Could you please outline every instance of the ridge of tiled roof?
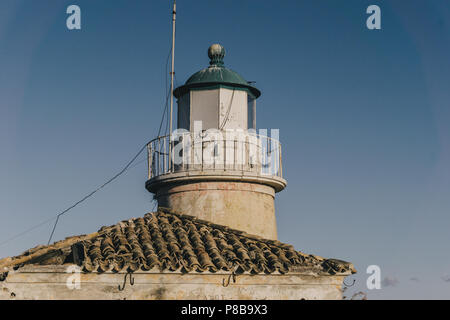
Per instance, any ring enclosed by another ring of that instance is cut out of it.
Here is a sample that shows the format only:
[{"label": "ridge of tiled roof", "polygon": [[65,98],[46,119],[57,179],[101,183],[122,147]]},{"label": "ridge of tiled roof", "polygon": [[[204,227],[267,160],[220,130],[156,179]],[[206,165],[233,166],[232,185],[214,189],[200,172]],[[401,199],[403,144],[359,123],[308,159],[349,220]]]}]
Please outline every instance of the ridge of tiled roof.
[{"label": "ridge of tiled roof", "polygon": [[115,225],[101,228],[98,232],[82,236],[71,237],[48,246],[41,246],[28,250],[19,256],[0,260],[0,271],[31,264],[50,265],[62,265],[66,263],[78,264],[84,272],[123,272],[148,271],[156,268],[158,271],[205,272],[231,271],[237,273],[267,274],[276,273],[300,272],[330,275],[340,274],[345,275],[356,272],[352,264],[341,260],[324,258],[294,250],[293,246],[274,240],[269,240],[221,225],[216,224],[187,215],[171,212],[160,207],[158,212],[148,213],[143,217],[122,221]]}]

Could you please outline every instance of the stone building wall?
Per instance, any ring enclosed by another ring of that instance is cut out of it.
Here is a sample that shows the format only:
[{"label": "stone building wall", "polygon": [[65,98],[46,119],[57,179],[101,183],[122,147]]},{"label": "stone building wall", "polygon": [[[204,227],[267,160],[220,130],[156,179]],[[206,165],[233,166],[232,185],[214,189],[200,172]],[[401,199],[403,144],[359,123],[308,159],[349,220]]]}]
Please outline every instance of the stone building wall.
[{"label": "stone building wall", "polygon": [[[288,300],[313,299],[342,299],[342,288],[343,275],[336,276],[326,275],[319,276],[299,273],[279,274],[268,274],[253,275],[243,274],[235,276],[235,283],[228,272],[206,273],[148,272],[136,272],[132,274],[107,272],[103,273],[80,273],[80,288],[69,289],[68,282],[74,287],[72,280],[76,279],[76,274],[67,272],[70,265],[51,266],[27,265],[16,271],[10,272],[4,280],[0,282],[0,300],[21,299],[68,299],[72,300],[83,299],[93,300],[104,299],[146,299],[150,300],[165,299],[197,300],[214,299],[253,299],[257,300],[270,299]],[[130,285],[130,276],[134,284]]]}]

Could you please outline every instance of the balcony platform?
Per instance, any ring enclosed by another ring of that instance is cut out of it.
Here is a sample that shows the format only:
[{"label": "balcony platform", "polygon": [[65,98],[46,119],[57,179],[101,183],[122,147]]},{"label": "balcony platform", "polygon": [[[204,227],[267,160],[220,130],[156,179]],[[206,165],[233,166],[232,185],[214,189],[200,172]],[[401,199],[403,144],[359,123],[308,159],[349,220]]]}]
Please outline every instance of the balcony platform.
[{"label": "balcony platform", "polygon": [[146,188],[149,192],[156,193],[158,189],[167,184],[183,184],[188,183],[208,181],[227,182],[227,181],[238,182],[254,183],[267,185],[273,187],[276,193],[282,190],[287,186],[287,181],[281,177],[273,175],[264,175],[257,172],[236,170],[221,170],[217,169],[201,170],[193,170],[189,170],[163,174],[153,177],[146,182]]},{"label": "balcony platform", "polygon": [[284,189],[288,183],[282,176],[281,146],[278,140],[254,134],[245,134],[237,139],[219,135],[219,139],[214,140],[206,139],[198,141],[191,132],[174,138],[167,136],[158,138],[150,142],[148,146],[148,179],[146,183],[146,189],[153,194],[159,206],[169,208],[175,212],[195,216],[201,219],[223,225],[265,238],[276,240],[277,236],[274,202],[275,193]]}]

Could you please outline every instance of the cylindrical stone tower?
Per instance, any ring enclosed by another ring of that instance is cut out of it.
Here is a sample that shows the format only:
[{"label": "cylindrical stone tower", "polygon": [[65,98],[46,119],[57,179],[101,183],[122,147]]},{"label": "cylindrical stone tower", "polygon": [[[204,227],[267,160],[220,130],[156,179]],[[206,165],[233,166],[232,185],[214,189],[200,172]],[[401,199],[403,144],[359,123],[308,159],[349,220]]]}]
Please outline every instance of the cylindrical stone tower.
[{"label": "cylindrical stone tower", "polygon": [[256,99],[262,94],[235,72],[225,67],[223,61],[225,50],[220,44],[213,44],[208,50],[210,66],[192,75],[185,84],[173,91],[178,101],[177,130],[168,136],[156,138],[148,144],[149,176],[146,185],[147,190],[154,193],[160,207],[167,207],[177,212],[194,216],[269,239],[277,239],[274,199],[275,193],[284,189],[287,181],[282,178],[281,146],[277,137],[268,137],[266,129],[262,134],[256,134]]}]

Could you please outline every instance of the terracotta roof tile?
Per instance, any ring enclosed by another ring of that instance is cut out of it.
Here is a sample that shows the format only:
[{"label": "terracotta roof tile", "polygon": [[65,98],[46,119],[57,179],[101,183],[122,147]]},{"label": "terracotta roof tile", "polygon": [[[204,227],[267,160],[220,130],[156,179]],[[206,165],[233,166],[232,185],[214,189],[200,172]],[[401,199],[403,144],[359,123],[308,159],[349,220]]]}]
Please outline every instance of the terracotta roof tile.
[{"label": "terracotta roof tile", "polygon": [[202,272],[233,271],[237,273],[249,272],[254,274],[278,272],[282,274],[295,271],[312,272],[318,274],[347,274],[356,272],[351,263],[334,259],[325,259],[317,256],[305,254],[295,250],[292,246],[273,240],[264,239],[190,216],[178,214],[164,210],[148,214],[143,217],[121,222],[113,226],[101,228],[98,232],[91,235],[69,238],[47,247],[40,246],[25,252],[22,256],[0,260],[0,267],[6,265],[18,267],[28,264],[56,265],[67,263],[75,263],[81,266],[85,272],[127,271],[132,272],[140,270],[146,271],[156,269],[162,271]]}]

